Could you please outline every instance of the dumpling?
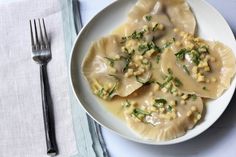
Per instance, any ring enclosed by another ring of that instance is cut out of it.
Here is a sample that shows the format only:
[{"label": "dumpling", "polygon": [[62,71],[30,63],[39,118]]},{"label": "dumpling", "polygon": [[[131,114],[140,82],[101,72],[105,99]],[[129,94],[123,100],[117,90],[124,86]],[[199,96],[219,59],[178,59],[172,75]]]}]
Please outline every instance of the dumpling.
[{"label": "dumpling", "polygon": [[161,1],[166,7],[166,13],[167,13],[169,17],[171,22],[172,22],[175,27],[183,31],[187,32],[191,34],[195,34],[196,28],[196,20],[186,0],[161,0]]},{"label": "dumpling", "polygon": [[195,37],[187,33],[183,32],[178,32],[177,29],[176,42],[172,46],[163,53],[161,63],[162,71],[166,74],[168,73],[168,69],[172,70],[174,76],[178,77],[181,82],[184,84],[178,88],[189,93],[195,93],[199,96],[207,98],[211,98],[215,99],[222,95],[222,92],[229,87],[231,79],[235,74],[236,69],[235,58],[233,54],[231,49],[219,42],[215,42],[207,41]]},{"label": "dumpling", "polygon": [[147,140],[158,141],[162,141],[171,140],[175,138],[179,137],[185,134],[187,130],[193,128],[196,123],[200,120],[202,116],[203,106],[203,102],[201,98],[195,95],[191,95],[179,92],[173,85],[171,90],[166,91],[160,88],[159,84],[151,84],[151,85],[143,87],[136,92],[136,95],[130,95],[124,103],[124,113],[126,122],[129,127],[133,132],[141,138]]},{"label": "dumpling", "polygon": [[185,0],[179,0],[175,1],[171,0],[139,0],[136,4],[130,11],[129,13],[127,22],[114,31],[115,34],[126,36],[130,34],[134,31],[140,29],[142,29],[143,26],[147,27],[153,27],[158,24],[161,25],[165,25],[164,29],[165,29],[164,33],[161,33],[157,32],[153,34],[152,35],[156,37],[160,37],[164,35],[165,35],[165,38],[169,38],[173,35],[171,35],[172,31],[169,31],[175,27],[176,27],[189,33],[194,34],[196,26],[196,22],[193,14],[190,9],[190,8]]},{"label": "dumpling", "polygon": [[[133,51],[125,48],[122,49],[120,41],[120,37],[114,35],[110,35],[112,36],[105,37],[94,43],[92,45],[88,53],[83,62],[82,66],[82,70],[84,75],[88,81],[93,92],[98,96],[103,99],[110,99],[116,95],[123,97],[130,95],[134,91],[141,87],[143,84],[137,81],[136,77],[131,77],[128,75],[132,72],[127,69],[131,66],[130,64],[133,59],[139,59],[139,56],[136,56]],[[139,71],[133,71],[138,77],[145,82],[147,80],[151,77],[151,73],[149,71],[145,71],[145,69],[139,70]],[[137,70],[138,67],[134,69]]]}]

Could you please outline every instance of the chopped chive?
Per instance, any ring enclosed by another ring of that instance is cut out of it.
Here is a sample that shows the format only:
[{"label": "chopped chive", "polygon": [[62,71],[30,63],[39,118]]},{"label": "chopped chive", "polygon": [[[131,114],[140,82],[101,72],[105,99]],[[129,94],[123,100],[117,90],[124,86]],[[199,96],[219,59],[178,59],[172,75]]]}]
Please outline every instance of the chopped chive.
[{"label": "chopped chive", "polygon": [[173,80],[174,83],[176,87],[179,87],[183,85],[181,81],[177,78],[175,77]]},{"label": "chopped chive", "polygon": [[156,24],[155,25],[152,29],[152,30],[154,33],[157,29],[159,24],[158,23]]},{"label": "chopped chive", "polygon": [[201,89],[206,90],[207,90],[207,88],[205,86]]},{"label": "chopped chive", "polygon": [[101,97],[104,95],[103,90],[104,92],[104,88],[101,88],[97,94],[100,98]]},{"label": "chopped chive", "polygon": [[119,83],[115,83],[111,90],[110,91],[108,95],[109,98],[111,98],[113,93],[116,91],[118,84]]},{"label": "chopped chive", "polygon": [[191,58],[193,62],[197,65],[198,65],[201,59],[200,60],[200,55],[198,51],[194,50],[192,50],[191,53]]},{"label": "chopped chive", "polygon": [[161,58],[160,55],[157,55],[156,58],[156,63],[159,64]]},{"label": "chopped chive", "polygon": [[169,68],[166,70],[168,70],[168,74],[171,75],[173,75],[173,71]]},{"label": "chopped chive", "polygon": [[155,81],[148,80],[146,81],[137,76],[136,77],[136,81],[144,85],[148,85],[155,82]]},{"label": "chopped chive", "polygon": [[165,50],[163,49],[167,48],[173,44],[176,40],[175,38],[171,38],[173,39],[169,41],[162,46],[161,50]]},{"label": "chopped chive", "polygon": [[166,108],[168,112],[171,112],[172,110],[172,106],[168,105]]},{"label": "chopped chive", "polygon": [[129,36],[128,35],[129,40],[131,37],[131,39],[135,39],[139,40],[143,38],[143,36],[146,31],[144,30],[139,32],[135,31]]},{"label": "chopped chive", "polygon": [[126,109],[127,108],[131,106],[131,104],[129,100],[127,99],[126,99],[123,105]]},{"label": "chopped chive", "polygon": [[183,48],[185,49],[182,49],[177,53],[175,55],[178,60],[184,60],[185,58],[185,54],[188,52],[187,49]]},{"label": "chopped chive", "polygon": [[197,98],[198,97],[194,94],[191,95],[192,100],[194,100],[194,102]]},{"label": "chopped chive", "polygon": [[169,82],[173,80],[173,76],[167,76],[165,79],[165,81],[162,85],[161,83],[161,88],[165,87]]},{"label": "chopped chive", "polygon": [[114,66],[114,62],[117,60],[107,57],[103,57],[109,61],[109,64],[112,68]]},{"label": "chopped chive", "polygon": [[153,106],[159,108],[165,107],[163,106],[168,102],[164,99],[155,99],[155,104],[154,102]]},{"label": "chopped chive", "polygon": [[125,59],[125,67],[123,68],[123,72],[126,72],[128,70],[129,64],[131,61],[132,57],[134,53],[134,50],[130,55],[129,53],[127,57],[123,57],[121,58]]},{"label": "chopped chive", "polygon": [[183,68],[185,72],[189,75],[190,75],[190,73],[186,65],[183,65]]},{"label": "chopped chive", "polygon": [[145,16],[145,17],[147,21],[151,21],[152,20],[152,16],[149,15]]}]

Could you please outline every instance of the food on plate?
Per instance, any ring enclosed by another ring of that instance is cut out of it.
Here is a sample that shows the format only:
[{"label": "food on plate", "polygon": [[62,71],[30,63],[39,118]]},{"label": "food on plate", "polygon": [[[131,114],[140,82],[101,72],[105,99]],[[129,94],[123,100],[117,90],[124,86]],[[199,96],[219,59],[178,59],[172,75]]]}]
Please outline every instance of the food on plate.
[{"label": "food on plate", "polygon": [[93,93],[102,100],[102,103],[110,109],[110,111],[117,115],[142,139],[157,141],[165,141],[174,139],[184,135],[188,130],[193,128],[204,116],[204,102],[208,99],[216,99],[222,95],[224,90],[229,88],[231,80],[234,77],[236,70],[235,58],[231,49],[222,43],[215,41],[208,41],[201,38],[196,35],[196,20],[186,0],[139,0],[133,8],[129,12],[127,20],[112,32],[112,34],[102,38],[92,43],[91,47],[82,64],[82,71]]},{"label": "food on plate", "polygon": [[162,60],[161,64],[163,73],[168,73],[168,69],[172,69],[175,76],[179,78],[181,82],[185,83],[179,88],[183,91],[196,94],[202,97],[215,99],[222,95],[222,92],[230,86],[230,82],[236,71],[235,60],[232,50],[225,45],[219,42],[206,41],[200,38],[184,32],[178,32],[176,38],[180,45],[176,44],[171,45],[169,49],[162,55]]}]

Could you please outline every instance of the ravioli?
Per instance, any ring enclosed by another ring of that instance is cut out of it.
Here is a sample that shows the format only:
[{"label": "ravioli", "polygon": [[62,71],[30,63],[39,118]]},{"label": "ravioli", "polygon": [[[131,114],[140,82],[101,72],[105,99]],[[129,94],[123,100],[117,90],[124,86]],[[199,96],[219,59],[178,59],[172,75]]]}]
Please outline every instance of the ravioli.
[{"label": "ravioli", "polygon": [[[82,65],[82,69],[85,76],[88,81],[93,92],[101,98],[106,99],[111,99],[113,96],[118,95],[122,97],[127,96],[137,89],[143,85],[141,83],[137,82],[135,78],[125,77],[123,72],[128,60],[129,60],[130,54],[124,54],[121,49],[120,39],[118,36],[110,35],[112,36],[105,37],[96,42],[92,44],[91,48]],[[144,76],[148,79],[150,76],[148,73]]]},{"label": "ravioli", "polygon": [[170,48],[166,50],[162,56],[161,66],[163,72],[167,74],[169,69],[171,69],[176,77],[178,77],[183,84],[179,89],[191,93],[195,93],[202,97],[215,99],[222,95],[222,92],[229,87],[231,80],[235,74],[236,68],[235,62],[235,58],[233,54],[231,49],[219,42],[213,42],[204,40],[193,36],[187,33],[183,32],[179,32],[176,37],[178,40]]},{"label": "ravioli", "polygon": [[127,99],[124,103],[124,112],[126,121],[128,125],[133,131],[136,134],[140,137],[146,140],[159,141],[164,141],[173,139],[178,137],[184,135],[187,130],[192,128],[202,117],[203,106],[203,102],[201,98],[194,95],[190,95],[180,92],[174,88],[178,95],[175,95],[174,92],[167,92],[159,88],[159,84],[151,84],[153,85],[143,87],[137,92],[137,96],[129,97]]},{"label": "ravioli", "polygon": [[148,27],[152,26],[153,27],[157,24],[166,26],[164,27],[165,31],[152,33],[149,34],[149,38],[158,38],[162,37],[162,39],[169,39],[172,35],[172,31],[169,31],[175,27],[187,32],[194,34],[195,32],[196,27],[196,23],[194,15],[193,15],[189,6],[186,1],[182,0],[173,1],[171,0],[147,0],[149,1],[143,0],[139,0],[129,13],[127,22],[116,29],[116,30],[112,33],[121,35],[126,36],[136,30],[142,29],[143,26]]}]

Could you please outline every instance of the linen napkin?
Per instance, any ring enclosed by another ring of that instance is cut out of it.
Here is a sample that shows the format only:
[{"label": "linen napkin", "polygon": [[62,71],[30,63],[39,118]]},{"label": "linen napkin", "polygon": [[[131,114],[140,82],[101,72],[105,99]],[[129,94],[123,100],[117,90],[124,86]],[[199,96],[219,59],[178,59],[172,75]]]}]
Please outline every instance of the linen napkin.
[{"label": "linen napkin", "polygon": [[29,24],[29,19],[38,18],[44,18],[49,37],[51,40],[52,60],[48,63],[48,74],[54,110],[56,136],[59,152],[58,157],[70,157],[78,154],[73,128],[69,95],[67,66],[65,54],[64,37],[61,14],[62,12],[60,3],[56,0],[20,0],[13,2],[14,1],[0,3],[0,157],[47,157],[46,152],[46,147],[41,100],[40,86],[39,67],[31,58],[31,46]]}]

